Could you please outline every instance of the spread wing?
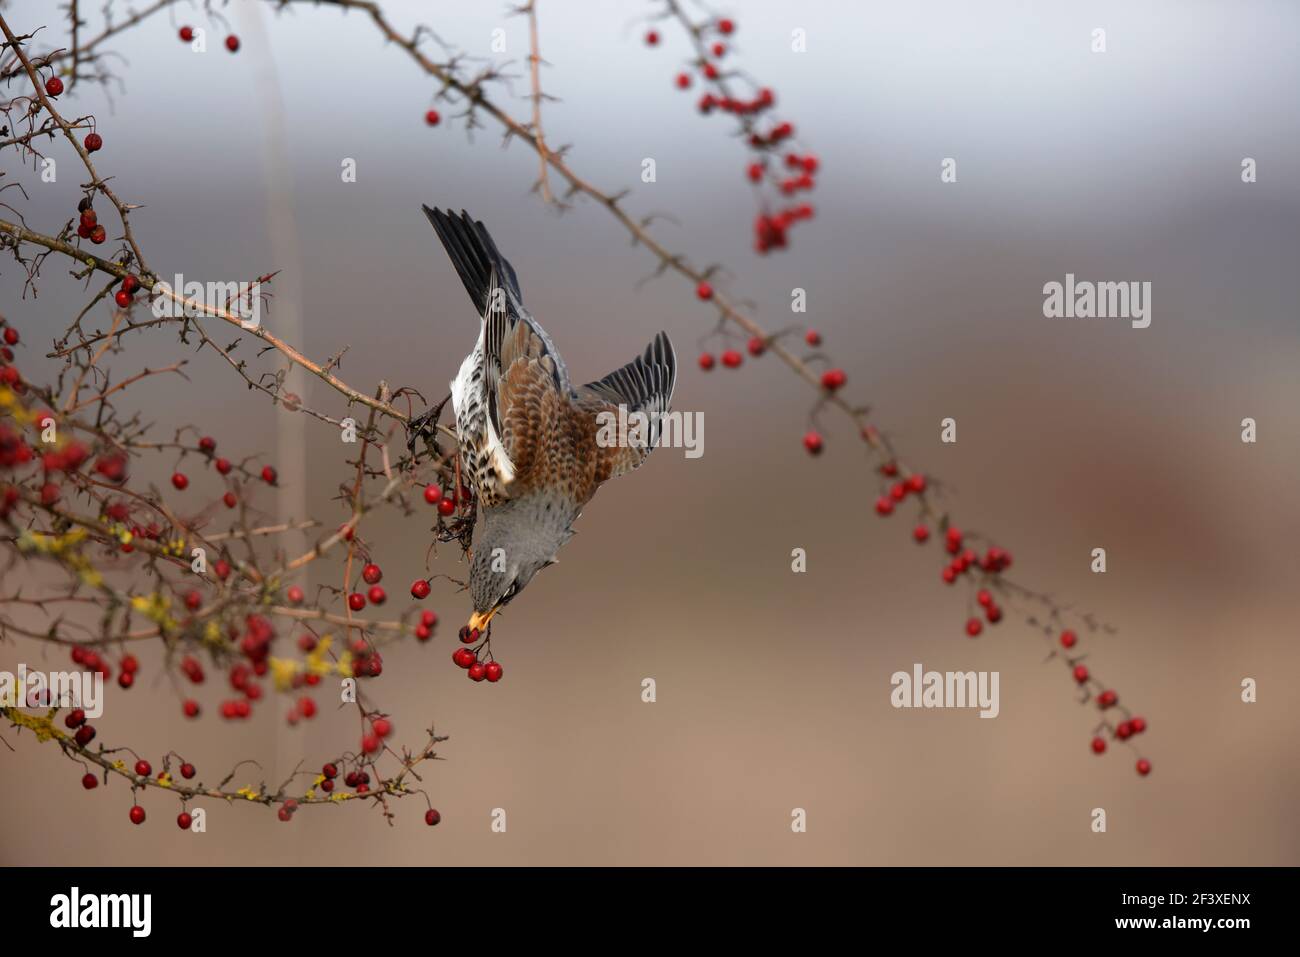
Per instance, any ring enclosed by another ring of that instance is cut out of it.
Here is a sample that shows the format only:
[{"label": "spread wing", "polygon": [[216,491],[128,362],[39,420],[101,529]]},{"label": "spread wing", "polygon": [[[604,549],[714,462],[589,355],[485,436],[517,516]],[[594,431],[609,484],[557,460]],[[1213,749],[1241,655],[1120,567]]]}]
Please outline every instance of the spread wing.
[{"label": "spread wing", "polygon": [[[661,438],[662,418],[669,410],[675,385],[676,357],[670,340],[665,332],[660,332],[640,356],[599,380],[583,385],[576,393],[576,404],[596,418],[600,463],[598,471],[602,481],[633,470],[643,463]],[[611,414],[615,423],[615,442],[600,441],[599,424],[611,422]]]}]

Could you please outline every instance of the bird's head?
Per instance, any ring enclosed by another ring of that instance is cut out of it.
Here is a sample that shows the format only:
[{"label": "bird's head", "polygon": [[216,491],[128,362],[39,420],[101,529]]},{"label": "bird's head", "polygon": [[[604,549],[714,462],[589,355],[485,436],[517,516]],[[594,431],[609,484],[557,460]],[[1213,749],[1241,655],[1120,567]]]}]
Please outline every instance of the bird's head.
[{"label": "bird's head", "polygon": [[541,569],[556,562],[559,548],[573,533],[566,526],[558,527],[527,510],[507,506],[484,511],[482,532],[474,546],[469,585],[474,609],[467,627],[482,632],[495,614],[518,595]]}]

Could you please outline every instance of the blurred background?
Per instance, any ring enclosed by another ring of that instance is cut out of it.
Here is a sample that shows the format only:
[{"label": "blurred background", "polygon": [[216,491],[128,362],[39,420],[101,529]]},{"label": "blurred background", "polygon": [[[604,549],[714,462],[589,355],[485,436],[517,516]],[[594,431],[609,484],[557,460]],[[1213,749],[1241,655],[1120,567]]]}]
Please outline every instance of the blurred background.
[{"label": "blurred background", "polygon": [[[294,331],[317,360],[349,345],[340,375],[364,392],[383,380],[439,398],[477,334],[474,312],[418,205],[464,207],[488,225],[578,382],[603,376],[667,328],[682,360],[675,407],[705,415],[704,457],[665,448],[591,502],[562,558],[498,619],[493,646],[507,673],[499,686],[473,686],[448,660],[469,601],[440,581],[428,603],[444,620],[432,644],[389,647],[374,694],[412,746],[431,723],[450,736],[424,781],[444,823],[426,829],[416,802],[398,802],[396,827],[362,806],[308,809],[287,826],[263,808],[208,806],[208,834],[187,836],[171,824],[175,801],[146,794],[149,824],[130,827],[124,783],[84,793],[77,765],[7,728],[0,760],[0,864],[1300,864],[1297,537],[1300,532],[1300,323],[1296,303],[1300,67],[1292,49],[1300,18],[1294,3],[750,2],[735,5],[734,58],[777,96],[778,110],[821,161],[815,219],[793,230],[791,249],[760,259],[751,248],[755,202],[743,173],[749,156],[723,116],[702,117],[672,80],[690,55],[681,29],[663,22],[657,49],[640,40],[656,3],[539,1],[547,136],[594,185],[631,191],[633,213],[667,212],[654,234],[697,264],[725,263],[717,283],[771,330],[807,320],[907,460],[942,480],[953,519],[1014,551],[1013,579],[1118,626],[1093,640],[1089,665],[1150,723],[1141,747],[1155,771],[1139,779],[1127,748],[1090,754],[1095,712],[1079,704],[1067,673],[1016,616],[972,642],[963,632],[968,596],[940,584],[940,546],[915,546],[907,509],[884,521],[871,511],[878,485],[861,442],[837,415],[822,416],[827,451],[813,460],[799,446],[815,396],[771,357],[701,374],[695,353],[722,348],[712,313],[678,277],[638,284],[655,262],[590,201],[558,216],[531,193],[537,157],[490,126],[467,136],[458,109],[360,14],[237,1],[225,10],[244,47],[233,57],[219,46],[225,31],[191,6],[155,16],[113,41],[123,85],[74,90],[75,113],[95,113],[106,143],[97,161],[122,197],[145,205],[131,220],[156,270],[221,281],[281,268],[266,327]],[[173,686],[146,654],[137,688],[111,691],[99,738],[156,755],[178,749],[210,780],[255,757],[269,782],[354,745],[355,717],[346,709],[289,729],[277,704],[236,725],[215,718],[218,688],[208,687],[203,720],[185,724]],[[164,434],[192,422],[236,453],[293,456],[296,428],[211,354],[196,355],[183,381],[158,377],[130,390],[129,401]],[[502,3],[384,3],[403,30],[425,21],[449,44],[517,74],[501,103],[527,116],[527,25]],[[889,676],[917,662],[932,670],[999,670],[1002,715],[892,709]],[[1043,319],[1042,285],[1066,276],[1153,283],[1153,324]],[[51,260],[33,299],[15,265],[0,266],[0,307],[38,354],[86,301],[80,285]],[[344,519],[335,495],[352,452],[324,425],[305,419],[300,513]],[[395,599],[424,568],[428,526],[389,515],[367,531]],[[79,181],[65,147],[57,184],[7,167],[31,197],[21,208],[31,228],[53,233],[75,210]],[[15,29],[64,46],[56,5],[28,0],[2,5]],[[176,356],[174,335],[137,336],[115,367],[126,372]],[[65,664],[27,641],[0,644],[0,670]],[[209,52],[198,56],[175,37],[180,23],[210,27]],[[307,384],[307,405],[345,415],[339,396]],[[808,316],[790,316],[791,288],[808,290]],[[941,445],[938,422],[956,417],[959,442]],[[1108,574],[1089,573],[1092,548],[1108,549]],[[1258,680],[1259,703],[1240,703],[1242,678]],[[1259,182],[1241,183],[1242,157],[1258,160]],[[1257,445],[1238,438],[1245,416],[1259,421]],[[957,159],[958,182],[939,183],[943,158]],[[433,570],[466,574],[447,548]],[[1106,808],[1108,833],[1092,834],[1089,813]],[[794,807],[808,810],[807,834],[790,832]],[[642,158],[657,160],[657,183],[640,183]],[[790,572],[794,547],[807,549],[807,574]],[[491,833],[492,809],[507,810],[508,833]],[[1106,29],[1107,53],[1089,52],[1093,28]],[[807,53],[790,52],[793,29],[807,30]],[[644,677],[657,680],[657,703],[640,701]],[[342,160],[356,159],[357,182],[340,182]],[[191,487],[216,496],[215,475]]]}]

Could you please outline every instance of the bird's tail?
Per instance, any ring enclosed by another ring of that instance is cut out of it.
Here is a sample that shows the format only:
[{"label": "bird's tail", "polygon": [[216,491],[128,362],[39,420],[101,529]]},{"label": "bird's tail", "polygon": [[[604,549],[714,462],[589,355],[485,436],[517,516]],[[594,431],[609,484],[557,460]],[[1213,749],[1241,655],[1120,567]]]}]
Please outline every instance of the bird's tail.
[{"label": "bird's tail", "polygon": [[441,241],[480,315],[485,315],[492,272],[494,266],[500,281],[517,302],[523,302],[514,269],[500,253],[483,223],[475,221],[463,210],[458,218],[442,210],[421,206]]}]

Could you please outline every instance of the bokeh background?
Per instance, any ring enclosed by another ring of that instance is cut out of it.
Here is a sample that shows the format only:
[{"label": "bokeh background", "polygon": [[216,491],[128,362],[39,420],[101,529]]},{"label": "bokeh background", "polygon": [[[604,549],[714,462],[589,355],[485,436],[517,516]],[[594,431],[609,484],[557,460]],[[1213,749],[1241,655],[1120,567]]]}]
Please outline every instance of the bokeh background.
[{"label": "bokeh background", "polygon": [[[761,259],[750,250],[754,202],[743,176],[747,155],[722,116],[702,117],[671,83],[688,50],[674,26],[656,50],[639,41],[651,3],[540,1],[548,139],[598,186],[633,189],[629,209],[673,213],[655,233],[697,263],[726,263],[719,287],[748,300],[768,329],[791,325],[790,288],[808,289],[809,322],[907,459],[943,480],[954,519],[1015,551],[1014,578],[1118,626],[1094,641],[1090,665],[1150,722],[1143,748],[1155,771],[1140,780],[1126,748],[1097,759],[1087,749],[1095,718],[1037,636],[1015,620],[967,640],[965,595],[939,583],[939,546],[914,546],[906,512],[884,522],[870,508],[878,488],[861,443],[836,416],[825,416],[826,453],[814,461],[799,447],[814,396],[772,359],[702,375],[693,355],[718,346],[711,313],[674,277],[637,286],[654,262],[589,201],[558,217],[531,194],[536,156],[487,129],[422,124],[436,87],[358,16],[305,7],[284,13],[240,0],[226,10],[245,48],[195,55],[175,37],[179,23],[207,23],[193,7],[156,17],[119,38],[124,87],[77,91],[77,111],[99,115],[109,170],[157,269],[222,280],[282,268],[267,326],[299,331],[306,353],[322,359],[348,344],[342,376],[367,391],[381,379],[438,397],[476,336],[475,317],[418,204],[464,207],[486,222],[519,272],[526,299],[582,382],[625,362],[665,327],[683,360],[675,406],[705,413],[704,457],[667,450],[596,496],[562,558],[500,618],[493,645],[507,672],[500,686],[473,686],[448,660],[468,600],[442,581],[430,601],[445,623],[432,645],[389,648],[376,693],[410,743],[432,722],[450,736],[425,781],[444,823],[430,831],[414,802],[399,802],[395,828],[361,806],[309,809],[286,826],[262,808],[210,807],[206,836],[178,832],[173,801],[148,794],[149,824],[131,827],[125,786],[83,792],[75,764],[7,729],[0,759],[0,862],[8,864],[1300,864],[1298,495],[1300,326],[1296,302],[1300,66],[1292,49],[1300,18],[1293,3],[736,3],[735,56],[766,85],[822,162],[814,221],[795,229],[791,250]],[[218,688],[208,687],[203,721],[184,724],[173,687],[146,656],[140,686],[110,698],[100,737],[156,756],[176,747],[211,780],[241,758],[257,758],[268,781],[354,745],[355,719],[344,710],[289,730],[277,706],[233,727],[214,717]],[[163,432],[190,421],[239,452],[281,455],[305,511],[332,516],[345,453],[329,429],[307,421],[301,472],[291,425],[213,356],[196,355],[183,381],[155,378],[130,393]],[[397,23],[431,22],[445,41],[518,73],[503,101],[525,114],[527,30],[501,3],[385,3]],[[891,709],[888,676],[912,666],[1001,672],[1001,717]],[[1153,324],[1043,319],[1041,286],[1065,276],[1153,283]],[[43,347],[85,299],[53,262],[32,300],[15,265],[0,266],[0,310]],[[390,517],[368,531],[395,595],[423,568],[427,526]],[[55,185],[6,167],[32,197],[22,208],[32,227],[52,232],[70,216],[80,180],[69,171]],[[54,4],[25,0],[2,8],[19,30],[57,23]],[[173,337],[137,337],[120,369],[174,357]],[[0,669],[64,663],[26,642],[0,644]],[[342,414],[338,396],[308,385],[307,403]],[[1089,573],[1089,550],[1108,548],[1108,574]],[[940,445],[938,422],[958,419],[959,443]],[[939,162],[955,156],[959,182],[940,184]],[[1259,421],[1258,444],[1238,440],[1244,416]],[[1238,700],[1245,676],[1259,680],[1258,704]],[[1093,27],[1107,29],[1108,53],[1088,52]],[[1259,183],[1239,181],[1244,156],[1258,160]],[[642,158],[657,159],[658,182],[639,183]],[[790,833],[793,807],[808,810],[808,833]],[[1108,810],[1108,834],[1089,831],[1094,807]],[[793,547],[808,550],[808,573],[791,574]],[[642,678],[657,679],[658,703],[641,703]],[[342,158],[357,159],[358,182],[340,182]],[[808,52],[789,51],[793,28],[808,30]],[[495,807],[508,811],[507,834],[490,832]],[[495,28],[506,30],[507,54],[489,50]],[[448,550],[436,570],[464,573]]]}]

